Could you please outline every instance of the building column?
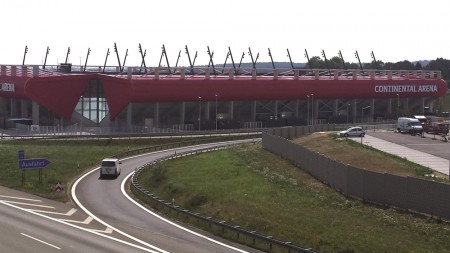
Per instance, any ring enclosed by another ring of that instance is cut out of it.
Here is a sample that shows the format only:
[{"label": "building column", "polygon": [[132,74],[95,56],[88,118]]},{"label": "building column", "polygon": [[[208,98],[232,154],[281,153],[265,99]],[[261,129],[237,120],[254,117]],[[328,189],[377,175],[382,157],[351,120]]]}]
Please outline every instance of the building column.
[{"label": "building column", "polygon": [[255,122],[256,120],[256,114],[257,106],[257,102],[255,99],[252,103],[251,108],[251,121]]},{"label": "building column", "polygon": [[127,107],[126,114],[126,127],[128,131],[132,129],[132,103],[129,103]]},{"label": "building column", "polygon": [[40,120],[40,116],[39,111],[40,107],[38,103],[34,101],[32,101],[32,124],[35,125],[39,125]]},{"label": "building column", "polygon": [[210,101],[207,101],[206,103],[206,107],[204,111],[204,114],[205,120],[209,121],[210,119]]},{"label": "building column", "polygon": [[425,113],[425,97],[422,98],[422,99],[421,114],[424,115]]},{"label": "building column", "polygon": [[357,123],[356,122],[357,112],[357,108],[356,110],[357,105],[355,104],[357,104],[356,99],[354,99],[353,108],[353,124]]},{"label": "building column", "polygon": [[335,99],[333,107],[333,116],[338,116],[338,111],[339,99]]},{"label": "building column", "polygon": [[11,98],[10,101],[10,117],[17,117],[17,99],[13,98]]},{"label": "building column", "polygon": [[181,102],[180,107],[180,124],[184,124],[185,122],[185,112],[186,102],[182,101],[184,102]]},{"label": "building column", "polygon": [[20,117],[23,118],[28,118],[29,114],[28,116],[28,112],[27,101],[22,99],[20,101]]},{"label": "building column", "polygon": [[294,112],[294,116],[297,120],[299,117],[299,108],[300,100],[296,99],[298,100],[295,100],[294,104],[295,104]]},{"label": "building column", "polygon": [[5,115],[5,116],[7,115],[6,104],[7,103],[6,98],[2,97],[0,97],[0,115]]},{"label": "building column", "polygon": [[278,100],[275,100],[274,102],[273,115],[274,119],[278,119]]},{"label": "building column", "polygon": [[230,101],[229,106],[229,116],[230,120],[233,120],[234,118],[234,101]]},{"label": "building column", "polygon": [[371,120],[368,122],[373,122],[375,111],[375,99],[372,99],[371,109],[370,112],[370,116]]},{"label": "building column", "polygon": [[154,121],[155,127],[159,128],[159,106],[160,106],[159,102],[156,102],[155,105],[155,109],[154,113],[155,117],[155,123]]},{"label": "building column", "polygon": [[392,98],[389,98],[389,102],[388,111],[389,114],[392,114]]}]

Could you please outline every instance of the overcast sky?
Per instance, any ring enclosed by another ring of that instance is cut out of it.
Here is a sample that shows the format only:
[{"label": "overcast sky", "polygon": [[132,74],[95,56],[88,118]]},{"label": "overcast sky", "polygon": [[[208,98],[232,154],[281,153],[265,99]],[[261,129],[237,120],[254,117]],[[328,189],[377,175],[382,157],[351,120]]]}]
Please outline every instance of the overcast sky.
[{"label": "overcast sky", "polygon": [[[0,0],[0,64],[22,64],[25,45],[29,48],[25,64],[43,64],[46,48],[50,47],[47,65],[65,62],[67,47],[71,48],[68,62],[75,64],[85,63],[87,48],[91,48],[88,65],[103,65],[107,49],[111,51],[107,65],[118,65],[113,46],[116,41],[122,62],[128,48],[127,66],[140,66],[139,42],[147,51],[146,66],[156,66],[160,58],[162,44],[165,44],[170,63],[174,66],[179,50],[182,52],[179,65],[189,65],[183,46],[188,45],[191,57],[198,51],[197,64],[208,64],[207,45],[214,53],[214,64],[223,64],[230,45],[235,61],[239,61],[241,54],[251,47],[254,54],[260,53],[259,61],[271,61],[267,53],[270,47],[275,61],[288,61],[286,50],[288,48],[294,62],[306,62],[303,50],[308,49],[309,56],[320,56],[323,48],[328,58],[338,55],[340,49],[347,62],[356,62],[354,53],[357,49],[362,62],[371,62],[370,52],[373,50],[377,59],[385,62],[432,60],[438,57],[450,59],[450,0],[414,0],[406,1],[384,0],[373,1],[343,0],[278,0],[274,1],[258,0],[231,0],[225,1],[203,0],[178,0],[166,1],[132,0],[121,1],[111,0],[76,0],[72,1],[56,0]],[[246,55],[243,62],[250,62],[250,57]]]}]

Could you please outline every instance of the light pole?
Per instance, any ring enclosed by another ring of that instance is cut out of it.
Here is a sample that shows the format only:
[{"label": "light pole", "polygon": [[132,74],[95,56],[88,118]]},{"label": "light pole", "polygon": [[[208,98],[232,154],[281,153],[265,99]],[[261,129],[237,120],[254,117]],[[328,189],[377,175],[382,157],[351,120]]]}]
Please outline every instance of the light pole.
[{"label": "light pole", "polygon": [[362,111],[361,115],[362,115],[361,123],[363,123],[363,116],[364,110],[369,108],[372,106],[365,106],[367,107],[362,107]]},{"label": "light pole", "polygon": [[215,101],[216,99],[215,104],[215,126],[217,132],[218,129],[218,111],[217,113],[218,105],[218,96],[219,95],[215,94]]},{"label": "light pole", "polygon": [[201,98],[200,96],[198,97],[199,101],[199,108],[198,123],[199,124],[198,129],[200,132],[201,128]]},{"label": "light pole", "polygon": [[348,109],[350,105],[351,104],[347,103],[347,114],[346,112],[347,120],[347,125],[349,122],[349,116]]},{"label": "light pole", "polygon": [[399,94],[398,93],[396,94],[397,98],[397,119],[399,115]]},{"label": "light pole", "polygon": [[310,117],[309,112],[310,114],[309,101],[309,95],[307,95],[307,125],[311,124],[310,123]]},{"label": "light pole", "polygon": [[314,94],[311,94],[311,111],[312,125],[314,125]]},{"label": "light pole", "polygon": [[80,137],[82,134],[82,125],[83,119],[84,115],[83,117],[84,105],[83,96],[80,97],[81,103],[81,111],[80,126]]}]

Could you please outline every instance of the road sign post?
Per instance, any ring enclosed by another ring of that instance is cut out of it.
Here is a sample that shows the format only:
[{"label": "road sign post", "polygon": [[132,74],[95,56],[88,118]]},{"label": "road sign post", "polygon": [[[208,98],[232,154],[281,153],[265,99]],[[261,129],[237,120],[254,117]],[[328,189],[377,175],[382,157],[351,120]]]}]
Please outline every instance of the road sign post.
[{"label": "road sign post", "polygon": [[20,152],[19,150],[19,162],[18,160],[19,169],[22,170],[22,186],[24,185],[25,181],[25,171],[28,170],[35,169],[39,169],[38,174],[39,172],[39,183],[42,184],[42,168],[44,168],[48,166],[51,162],[50,160],[44,158],[24,159],[24,151]]}]

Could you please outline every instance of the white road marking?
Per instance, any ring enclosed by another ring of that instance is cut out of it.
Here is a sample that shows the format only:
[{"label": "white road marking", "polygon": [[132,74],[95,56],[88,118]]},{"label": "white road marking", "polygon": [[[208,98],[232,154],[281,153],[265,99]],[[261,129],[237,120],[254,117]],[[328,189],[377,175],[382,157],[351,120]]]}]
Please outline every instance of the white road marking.
[{"label": "white road marking", "polygon": [[41,213],[53,214],[57,215],[70,216],[74,214],[77,210],[74,208],[73,208],[66,213],[54,212],[42,210],[30,209],[28,210]]},{"label": "white road marking", "polygon": [[23,233],[20,234],[24,236],[25,236],[39,242],[43,244],[45,244],[52,247],[58,249],[58,250],[62,249],[56,246],[41,240],[36,238]]},{"label": "white road marking", "polygon": [[30,201],[39,202],[43,202],[40,200],[35,199],[23,198],[17,197],[4,195],[0,195],[0,198],[7,198],[14,199],[23,200]]},{"label": "white road marking", "polygon": [[72,220],[66,219],[60,219],[60,220],[73,223],[84,224],[88,224],[94,219],[90,216],[89,216],[83,221]]},{"label": "white road marking", "polygon": [[29,206],[39,207],[51,209],[56,209],[52,206],[40,205],[27,203],[19,202],[11,201],[3,200],[2,202],[10,203],[11,204],[15,204]]},{"label": "white road marking", "polygon": [[[140,243],[152,249],[158,251],[151,251],[154,252],[169,253],[169,252],[159,248],[146,242],[141,240],[126,233],[112,226],[99,218],[92,213],[85,207],[84,207],[78,199],[75,193],[78,183],[84,178],[90,174],[95,172],[99,169],[98,168],[94,168],[94,169],[81,176],[78,180],[76,180],[71,189],[71,194],[73,199],[78,206],[85,212],[90,216],[94,218],[97,221],[105,226],[110,228],[114,231],[130,239]],[[92,231],[99,234],[101,234],[96,231]]]},{"label": "white road marking", "polygon": [[108,227],[104,230],[96,230],[92,229],[90,230],[95,231],[101,233],[106,233],[111,234],[113,231],[114,230],[109,227]]},{"label": "white road marking", "polygon": [[139,245],[134,244],[124,241],[120,239],[116,238],[100,233],[93,230],[77,226],[58,219],[53,218],[39,213],[28,210],[29,209],[22,208],[0,200],[0,204],[2,204],[33,214],[59,223],[64,224],[73,228],[74,228],[100,236],[132,247],[148,252],[153,253],[159,253],[159,252],[151,250],[152,249],[145,248]]}]

